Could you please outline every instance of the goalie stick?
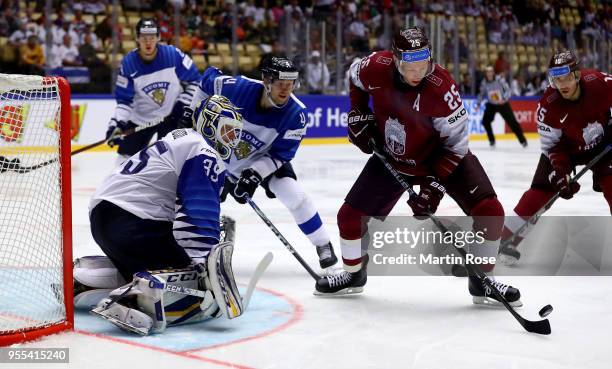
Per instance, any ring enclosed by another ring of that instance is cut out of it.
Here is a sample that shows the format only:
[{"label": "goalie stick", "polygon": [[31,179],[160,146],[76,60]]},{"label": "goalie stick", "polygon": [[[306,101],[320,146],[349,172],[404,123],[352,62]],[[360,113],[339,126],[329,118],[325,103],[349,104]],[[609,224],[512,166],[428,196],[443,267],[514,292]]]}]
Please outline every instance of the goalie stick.
[{"label": "goalie stick", "polygon": [[[544,319],[539,321],[531,321],[524,318],[514,310],[505,298],[492,284],[490,280],[487,276],[478,266],[467,263],[466,268],[471,274],[477,276],[492,292],[495,296],[522,326],[529,332],[546,335],[551,334],[551,328],[548,319]],[[408,193],[410,197],[417,196],[411,186],[393,166],[389,162],[372,141],[371,143],[374,153],[381,161],[385,167]],[[437,227],[443,232],[449,231],[436,216],[432,214],[427,215]],[[455,246],[455,248],[465,261],[466,257],[465,249]]]},{"label": "goalie stick", "polygon": [[[538,211],[525,221],[523,225],[510,237],[503,241],[500,245],[500,251],[508,247],[512,247],[511,244],[516,241],[517,238],[525,236],[530,225],[535,224],[540,217],[549,209],[560,196],[558,191],[548,202],[541,207]],[[607,145],[604,149],[583,167],[574,177],[570,179],[570,184],[576,182],[589,170],[603,157],[612,150],[612,145]],[[520,253],[514,248],[513,253],[517,254],[520,258]]]},{"label": "goalie stick", "polygon": [[[0,155],[0,173],[7,171],[13,171],[19,173],[27,173],[54,163],[60,159],[58,158],[54,158],[44,162],[31,166],[21,166],[20,160],[17,158],[10,160]],[[125,137],[148,128],[150,128],[158,125],[164,121],[162,118],[127,130],[120,135],[121,137]],[[75,155],[84,151],[86,151],[107,142],[106,138],[75,150],[71,152],[71,156]]]}]

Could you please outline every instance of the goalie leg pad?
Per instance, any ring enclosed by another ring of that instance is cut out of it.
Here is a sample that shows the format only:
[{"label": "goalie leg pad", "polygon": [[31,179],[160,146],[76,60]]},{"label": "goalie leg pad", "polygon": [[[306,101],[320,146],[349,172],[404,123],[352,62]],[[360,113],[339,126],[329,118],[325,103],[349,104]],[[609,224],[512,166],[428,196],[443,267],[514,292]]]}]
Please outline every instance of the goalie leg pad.
[{"label": "goalie leg pad", "polygon": [[[146,335],[152,332],[156,333],[165,331],[166,323],[163,300],[166,283],[163,279],[157,277],[148,272],[139,272],[134,275],[133,281],[129,284],[112,291],[109,297],[100,302],[97,307],[92,310],[92,313],[105,319],[122,329],[135,333]],[[150,319],[144,318],[145,315]]]},{"label": "goalie leg pad", "polygon": [[238,317],[243,313],[244,309],[242,299],[234,278],[231,262],[232,262],[233,246],[233,242],[223,242],[216,245],[211,251],[207,259],[208,279],[209,289],[211,289],[218,305],[226,318],[231,319]]},{"label": "goalie leg pad", "polygon": [[86,286],[94,288],[110,288],[114,289],[126,284],[126,282],[110,259],[106,256],[84,256],[86,257],[77,258],[74,262],[73,273],[74,279]]},{"label": "goalie leg pad", "polygon": [[89,309],[96,305],[103,299],[108,296],[112,290],[126,284],[125,280],[121,275],[112,262],[107,256],[87,256],[78,258],[74,262],[73,272],[74,282],[74,303],[76,308],[85,308]]},{"label": "goalie leg pad", "polygon": [[[166,282],[166,290],[164,294],[164,311],[168,325],[174,325],[198,322],[221,316],[221,312],[211,291],[206,289],[205,275],[206,271],[202,273],[198,272],[193,266],[188,268],[151,271],[152,274]],[[189,291],[193,290],[199,292],[203,292],[204,297],[183,294],[176,291],[181,289]]]}]

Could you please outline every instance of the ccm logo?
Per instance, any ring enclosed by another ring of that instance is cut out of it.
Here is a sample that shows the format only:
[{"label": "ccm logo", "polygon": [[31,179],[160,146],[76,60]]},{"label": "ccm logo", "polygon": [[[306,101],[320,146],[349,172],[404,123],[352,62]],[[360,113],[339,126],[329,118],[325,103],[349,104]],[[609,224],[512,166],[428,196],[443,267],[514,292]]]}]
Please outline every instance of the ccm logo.
[{"label": "ccm logo", "polygon": [[550,128],[546,126],[538,124],[537,127],[539,131],[547,132],[551,132]]},{"label": "ccm logo", "polygon": [[185,281],[193,280],[197,280],[197,273],[193,273],[189,274],[173,274],[169,276],[168,275],[167,282]]},{"label": "ccm logo", "polygon": [[462,108],[460,112],[453,116],[448,119],[448,123],[451,124],[452,124],[459,120],[464,116],[468,113],[467,112],[465,108]]}]

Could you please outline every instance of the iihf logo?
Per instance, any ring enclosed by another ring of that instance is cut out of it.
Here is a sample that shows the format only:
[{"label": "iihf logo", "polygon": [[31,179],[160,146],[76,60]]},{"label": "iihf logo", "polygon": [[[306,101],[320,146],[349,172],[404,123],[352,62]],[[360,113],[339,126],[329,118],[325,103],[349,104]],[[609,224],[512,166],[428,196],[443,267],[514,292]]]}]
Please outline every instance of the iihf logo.
[{"label": "iihf logo", "polygon": [[144,92],[156,103],[160,106],[162,106],[165,100],[166,92],[170,84],[169,82],[155,82],[141,88]]}]

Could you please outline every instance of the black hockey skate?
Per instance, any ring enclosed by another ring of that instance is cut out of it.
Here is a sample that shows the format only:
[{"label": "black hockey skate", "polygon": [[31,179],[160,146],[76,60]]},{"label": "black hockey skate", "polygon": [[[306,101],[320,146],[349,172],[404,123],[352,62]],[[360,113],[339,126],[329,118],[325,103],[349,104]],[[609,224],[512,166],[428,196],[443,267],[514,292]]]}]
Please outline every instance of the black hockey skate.
[{"label": "black hockey skate", "polygon": [[[473,303],[478,304],[501,305],[501,304],[497,298],[486,284],[477,277],[473,276],[469,276],[469,291],[473,298]],[[511,306],[516,307],[522,306],[522,302],[520,300],[520,292],[518,289],[495,280],[489,277],[485,277],[491,282],[492,286],[498,290],[505,298]]]},{"label": "black hockey skate", "polygon": [[332,266],[336,264],[338,260],[334,252],[331,242],[327,244],[322,246],[316,246],[316,250],[319,257],[319,262],[321,269],[325,269]]},{"label": "black hockey skate", "polygon": [[341,295],[361,293],[367,281],[367,270],[368,256],[367,254],[362,257],[362,266],[359,271],[352,273],[343,270],[341,273],[321,277],[315,284],[315,295]]}]

